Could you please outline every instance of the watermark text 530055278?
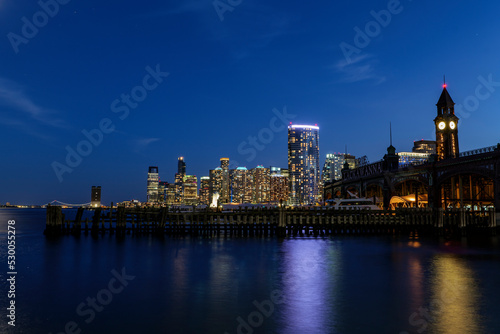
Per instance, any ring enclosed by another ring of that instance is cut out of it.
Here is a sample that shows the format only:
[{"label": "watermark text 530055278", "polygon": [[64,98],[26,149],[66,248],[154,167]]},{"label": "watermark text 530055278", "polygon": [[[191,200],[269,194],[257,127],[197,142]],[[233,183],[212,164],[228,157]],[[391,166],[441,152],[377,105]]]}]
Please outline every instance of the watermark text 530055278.
[{"label": "watermark text 530055278", "polygon": [[7,273],[7,284],[8,288],[7,293],[8,303],[7,312],[8,324],[11,326],[15,326],[16,316],[15,294],[16,292],[16,274],[17,276],[16,267],[16,245],[15,224],[15,220],[8,220],[7,229],[7,266],[8,270]]}]

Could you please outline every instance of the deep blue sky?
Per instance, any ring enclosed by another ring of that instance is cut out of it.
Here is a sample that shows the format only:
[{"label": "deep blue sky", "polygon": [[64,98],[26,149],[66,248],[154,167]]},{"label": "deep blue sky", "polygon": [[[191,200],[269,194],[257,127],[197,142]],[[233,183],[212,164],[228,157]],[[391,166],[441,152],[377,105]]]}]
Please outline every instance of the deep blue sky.
[{"label": "deep blue sky", "polygon": [[[13,33],[22,36],[23,16],[31,22],[41,8],[36,1],[6,0],[0,2],[0,121],[1,157],[0,202],[40,204],[56,199],[71,203],[89,202],[91,185],[102,185],[104,204],[135,198],[145,200],[147,168],[157,164],[162,180],[173,181],[178,156],[185,156],[188,173],[203,176],[219,165],[219,157],[228,157],[251,169],[259,164],[287,167],[287,130],[277,131],[251,162],[249,153],[240,154],[237,146],[269,126],[275,116],[273,109],[295,115],[293,122],[320,125],[320,154],[343,151],[346,143],[350,154],[367,155],[370,161],[381,159],[389,143],[388,126],[392,121],[394,144],[398,151],[410,151],[414,140],[433,139],[433,123],[444,74],[452,97],[457,104],[481,102],[464,109],[459,130],[460,150],[465,150],[493,145],[499,142],[500,107],[500,86],[479,89],[481,100],[475,98],[480,76],[500,83],[499,54],[500,2],[404,0],[400,3],[388,24],[372,34],[369,43],[351,56],[351,63],[347,63],[339,44],[343,42],[355,46],[355,26],[363,30],[374,19],[370,12],[378,12],[392,5],[392,1],[318,1],[313,4],[302,1],[276,1],[244,0],[220,19],[211,0],[189,1],[68,1],[33,37],[18,45],[16,53],[7,35]],[[104,135],[101,143],[70,173],[64,173],[60,183],[52,166],[53,161],[65,164],[67,146],[74,148],[85,138],[81,130],[93,130],[105,118],[110,119],[116,131]],[[122,120],[110,107],[113,101],[142,83],[147,67],[157,67],[170,75]]]}]

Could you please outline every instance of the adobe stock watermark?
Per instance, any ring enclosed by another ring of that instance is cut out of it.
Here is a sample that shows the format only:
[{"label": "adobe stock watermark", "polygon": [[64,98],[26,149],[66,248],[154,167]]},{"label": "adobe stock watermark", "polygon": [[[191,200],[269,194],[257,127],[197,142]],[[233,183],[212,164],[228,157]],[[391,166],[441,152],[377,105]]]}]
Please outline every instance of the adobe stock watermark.
[{"label": "adobe stock watermark", "polygon": [[462,118],[468,118],[471,112],[477,111],[480,105],[480,101],[484,101],[490,98],[496,90],[495,86],[496,87],[500,87],[500,82],[494,82],[492,76],[491,72],[487,77],[487,79],[481,75],[476,78],[480,82],[476,87],[472,96],[472,94],[466,97],[461,104],[457,104],[454,109],[456,114]]},{"label": "adobe stock watermark", "polygon": [[244,1],[242,0],[214,0],[213,3],[214,8],[221,22],[224,21],[224,15],[227,11],[231,12]]},{"label": "adobe stock watermark", "polygon": [[[112,302],[115,295],[120,294],[128,285],[130,281],[134,280],[136,276],[127,275],[125,268],[122,268],[121,273],[115,270],[116,269],[111,270],[112,277],[109,281],[106,288],[99,290],[94,297],[87,297],[85,301],[76,306],[75,312],[86,324],[90,324],[96,317],[96,312],[102,312],[106,306]],[[66,322],[63,331],[55,333],[58,334],[80,334],[82,331],[78,322],[73,320]],[[52,332],[48,333],[52,334]]]},{"label": "adobe stock watermark", "polygon": [[353,29],[355,33],[353,40],[353,45],[342,41],[339,46],[348,64],[352,63],[352,58],[353,54],[359,55],[363,49],[367,47],[371,43],[372,39],[380,35],[382,31],[382,28],[386,28],[391,22],[393,16],[401,13],[404,8],[399,0],[389,0],[387,4],[387,9],[383,9],[377,12],[373,10],[370,11],[370,15],[375,19],[366,23],[363,30],[356,25]]},{"label": "adobe stock watermark", "polygon": [[[112,133],[115,129],[115,125],[110,118],[104,118],[99,121],[97,128],[89,130],[84,129],[81,132],[85,138],[78,142],[74,148],[68,145],[65,148],[67,153],[64,163],[57,161],[51,163],[54,172],[60,183],[63,182],[63,175],[66,173],[70,174],[77,167],[82,163],[84,157],[89,156],[93,151],[94,147],[98,147],[103,141],[104,135]],[[142,102],[147,98],[148,93],[156,89],[164,80],[169,74],[168,72],[162,72],[158,63],[155,68],[148,66],[145,69],[147,73],[142,80],[142,84],[136,86],[131,89],[129,94],[122,93],[119,98],[112,101],[110,105],[111,112],[117,115],[119,119],[123,121],[129,116],[131,109],[137,108],[140,102]]]},{"label": "adobe stock watermark", "polygon": [[50,18],[54,18],[59,13],[60,5],[67,5],[71,0],[41,0],[37,2],[41,9],[33,14],[31,20],[24,16],[21,19],[22,24],[20,35],[13,32],[8,32],[7,37],[16,55],[19,51],[19,46],[22,44],[26,45],[31,40],[36,37],[40,29],[44,27],[48,24]]},{"label": "adobe stock watermark", "polygon": [[286,129],[292,119],[293,119],[298,115],[289,114],[288,115],[286,105],[281,113],[276,107],[272,111],[275,116],[270,119],[269,126],[261,129],[256,136],[248,136],[247,139],[239,144],[237,149],[239,154],[246,157],[246,161],[249,162],[253,161],[257,155],[257,151],[263,151],[267,144],[271,143],[274,139],[274,135]]}]

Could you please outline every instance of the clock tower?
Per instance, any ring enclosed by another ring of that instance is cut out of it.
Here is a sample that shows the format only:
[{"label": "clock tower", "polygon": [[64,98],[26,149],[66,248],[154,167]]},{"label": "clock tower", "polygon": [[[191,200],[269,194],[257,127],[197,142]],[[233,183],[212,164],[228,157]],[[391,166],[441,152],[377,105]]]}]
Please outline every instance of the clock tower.
[{"label": "clock tower", "polygon": [[454,105],[455,105],[446,88],[446,82],[443,86],[443,91],[436,105],[437,107],[437,116],[434,120],[436,131],[436,147],[438,159],[439,160],[458,157],[459,153],[458,136],[458,118],[454,112]]}]

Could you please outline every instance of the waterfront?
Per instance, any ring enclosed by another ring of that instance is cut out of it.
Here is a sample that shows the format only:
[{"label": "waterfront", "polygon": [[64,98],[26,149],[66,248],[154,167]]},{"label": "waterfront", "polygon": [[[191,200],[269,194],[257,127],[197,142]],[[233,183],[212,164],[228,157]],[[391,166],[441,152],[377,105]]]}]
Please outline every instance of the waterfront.
[{"label": "waterfront", "polygon": [[[82,235],[47,238],[43,235],[45,224],[45,209],[1,209],[0,214],[0,232],[1,261],[6,264],[6,224],[8,220],[16,220],[17,279],[16,292],[17,317],[15,330],[8,329],[3,314],[0,331],[19,333],[62,333],[67,323],[73,320],[84,333],[153,333],[239,333],[264,333],[398,333],[406,331],[410,333],[491,333],[500,331],[499,311],[500,249],[497,238],[448,240],[383,237],[278,238],[274,237],[183,238],[127,235],[123,238],[107,235],[96,237]],[[101,291],[110,289],[109,283],[115,276],[113,270],[131,277],[120,291],[118,284],[112,285],[117,292],[109,294]],[[105,305],[91,317],[87,303],[87,297],[101,299]],[[1,270],[2,310],[6,304],[6,270]]]}]

